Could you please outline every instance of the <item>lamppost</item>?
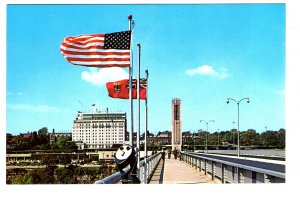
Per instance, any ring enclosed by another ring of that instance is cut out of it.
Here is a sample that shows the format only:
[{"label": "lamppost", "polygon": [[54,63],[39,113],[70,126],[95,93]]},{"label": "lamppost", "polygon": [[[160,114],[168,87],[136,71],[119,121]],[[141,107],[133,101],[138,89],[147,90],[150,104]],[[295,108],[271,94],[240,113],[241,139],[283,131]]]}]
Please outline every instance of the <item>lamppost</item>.
[{"label": "lamppost", "polygon": [[214,120],[207,121],[201,120],[200,119],[200,124],[202,122],[206,123],[207,130],[205,131],[207,131],[206,134],[206,153],[208,153],[208,126],[209,122],[214,122]]},{"label": "lamppost", "polygon": [[231,98],[227,98],[227,103],[228,105],[230,100],[231,100],[235,102],[236,102],[238,109],[238,125],[237,130],[238,134],[237,138],[238,136],[237,141],[238,141],[237,144],[237,155],[239,158],[240,154],[240,142],[239,135],[240,137],[239,128],[239,105],[243,100],[247,100],[247,104],[248,102],[249,104],[250,100],[249,98],[244,98],[238,101],[235,101],[237,100]]},{"label": "lamppost", "polygon": [[231,122],[233,123],[232,136],[232,144],[234,148],[234,127],[235,121]]},{"label": "lamppost", "polygon": [[194,148],[194,153],[195,151],[195,136],[193,136]]},{"label": "lamppost", "polygon": [[219,148],[219,133],[220,129],[218,129],[218,150]]}]

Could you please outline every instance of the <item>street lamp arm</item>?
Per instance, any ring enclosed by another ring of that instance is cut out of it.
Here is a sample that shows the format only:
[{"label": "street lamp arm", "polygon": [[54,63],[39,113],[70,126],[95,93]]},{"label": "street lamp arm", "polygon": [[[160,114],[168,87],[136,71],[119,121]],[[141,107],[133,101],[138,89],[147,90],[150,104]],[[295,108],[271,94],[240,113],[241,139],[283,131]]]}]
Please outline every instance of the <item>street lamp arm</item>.
[{"label": "street lamp arm", "polygon": [[247,100],[247,104],[248,102],[249,104],[250,100],[249,98],[244,98],[240,100],[239,103],[244,100]]},{"label": "street lamp arm", "polygon": [[247,100],[247,104],[248,102],[249,104],[250,100],[249,98],[244,98],[238,101],[232,98],[227,98],[227,103],[228,105],[230,100],[231,100],[237,103],[238,105],[241,101],[246,100]]},{"label": "street lamp arm", "polygon": [[203,122],[207,124],[210,122],[214,122],[214,120],[207,121],[201,120],[200,119],[200,123]]},{"label": "street lamp arm", "polygon": [[232,98],[227,98],[227,105],[231,99],[233,101],[237,103],[239,102]]}]

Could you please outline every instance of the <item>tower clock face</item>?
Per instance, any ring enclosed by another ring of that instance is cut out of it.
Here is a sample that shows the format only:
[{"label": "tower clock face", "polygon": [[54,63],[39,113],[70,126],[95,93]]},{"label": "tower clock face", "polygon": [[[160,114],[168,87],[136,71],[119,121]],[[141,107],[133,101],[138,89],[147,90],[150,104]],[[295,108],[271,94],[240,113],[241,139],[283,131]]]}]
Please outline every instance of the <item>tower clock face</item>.
[{"label": "tower clock face", "polygon": [[127,145],[124,145],[122,146],[117,150],[116,155],[116,159],[121,160],[125,160],[129,158],[132,153],[132,151],[133,151],[131,146]]}]

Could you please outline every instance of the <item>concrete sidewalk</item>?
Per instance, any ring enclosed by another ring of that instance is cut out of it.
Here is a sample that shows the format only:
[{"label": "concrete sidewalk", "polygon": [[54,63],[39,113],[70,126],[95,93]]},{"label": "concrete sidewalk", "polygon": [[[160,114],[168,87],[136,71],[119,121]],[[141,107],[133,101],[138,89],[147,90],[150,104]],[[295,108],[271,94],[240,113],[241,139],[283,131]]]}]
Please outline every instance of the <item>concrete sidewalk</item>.
[{"label": "concrete sidewalk", "polygon": [[166,157],[165,161],[163,175],[163,179],[162,183],[165,184],[194,184],[207,183],[211,183],[215,184],[217,183],[221,183],[220,181],[216,180],[211,180],[211,178],[198,170],[184,162],[185,161],[179,161],[179,159],[176,160],[172,158],[168,160]]}]

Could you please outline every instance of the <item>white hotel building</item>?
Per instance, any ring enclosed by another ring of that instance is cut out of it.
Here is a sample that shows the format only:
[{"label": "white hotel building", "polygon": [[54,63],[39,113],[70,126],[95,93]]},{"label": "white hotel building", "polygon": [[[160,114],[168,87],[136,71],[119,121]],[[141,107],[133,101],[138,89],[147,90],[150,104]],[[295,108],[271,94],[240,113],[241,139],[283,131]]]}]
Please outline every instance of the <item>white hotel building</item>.
[{"label": "white hotel building", "polygon": [[101,112],[97,110],[91,113],[78,112],[78,114],[73,124],[72,133],[72,141],[76,142],[80,149],[103,149],[111,148],[113,144],[125,144],[126,120],[126,112],[107,112],[109,111]]}]

